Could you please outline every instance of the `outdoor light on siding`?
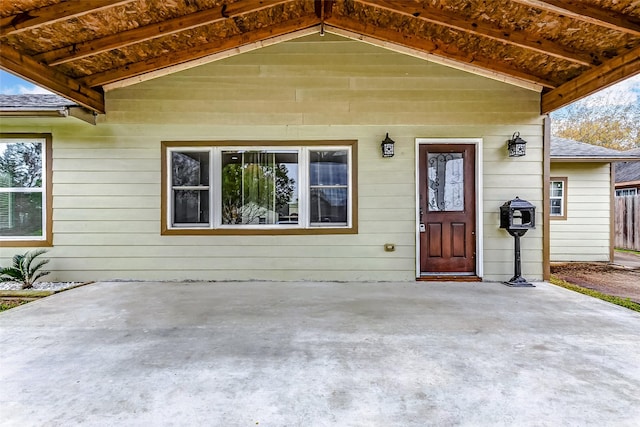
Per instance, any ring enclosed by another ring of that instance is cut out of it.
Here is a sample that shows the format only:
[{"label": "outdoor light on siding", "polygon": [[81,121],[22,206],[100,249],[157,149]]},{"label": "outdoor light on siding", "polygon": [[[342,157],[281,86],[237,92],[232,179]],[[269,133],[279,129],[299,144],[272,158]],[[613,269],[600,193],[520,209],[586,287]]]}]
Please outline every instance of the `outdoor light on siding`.
[{"label": "outdoor light on siding", "polygon": [[526,143],[527,143],[524,139],[520,138],[520,132],[515,132],[512,137],[512,139],[508,140],[508,147],[509,157],[518,157],[525,156],[526,152]]},{"label": "outdoor light on siding", "polygon": [[390,140],[389,136],[387,132],[385,139],[384,139],[381,144],[382,156],[386,158],[389,157],[393,157],[394,155],[394,146],[395,142],[391,139]]}]

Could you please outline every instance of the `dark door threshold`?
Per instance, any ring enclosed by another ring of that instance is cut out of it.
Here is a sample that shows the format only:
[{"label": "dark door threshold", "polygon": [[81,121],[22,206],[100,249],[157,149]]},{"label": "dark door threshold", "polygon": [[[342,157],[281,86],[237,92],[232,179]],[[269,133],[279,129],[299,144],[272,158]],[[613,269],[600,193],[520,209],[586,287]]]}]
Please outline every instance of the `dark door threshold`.
[{"label": "dark door threshold", "polygon": [[446,281],[461,282],[481,282],[482,278],[477,276],[473,273],[421,273],[420,277],[416,278],[416,281],[425,281],[442,282]]}]

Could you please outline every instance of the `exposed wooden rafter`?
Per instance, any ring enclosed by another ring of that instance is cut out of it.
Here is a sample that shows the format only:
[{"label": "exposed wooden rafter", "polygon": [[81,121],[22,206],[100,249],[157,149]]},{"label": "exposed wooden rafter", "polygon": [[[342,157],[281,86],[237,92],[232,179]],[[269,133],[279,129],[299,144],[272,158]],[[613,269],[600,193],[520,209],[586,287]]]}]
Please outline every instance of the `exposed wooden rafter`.
[{"label": "exposed wooden rafter", "polygon": [[63,2],[5,17],[0,19],[0,36],[4,36],[26,30],[33,29],[46,24],[50,24],[85,14],[95,12],[102,9],[128,3],[134,0],[69,0]]},{"label": "exposed wooden rafter", "polygon": [[543,89],[542,85],[523,80],[516,77],[485,69],[479,66],[469,63],[436,55],[404,45],[385,41],[385,40],[360,34],[356,32],[334,27],[329,25],[325,28],[327,32],[333,34],[353,40],[359,41],[396,52],[425,60],[448,67],[467,72],[520,87],[540,93]]},{"label": "exposed wooden rafter", "polygon": [[596,92],[636,74],[640,73],[640,46],[611,60],[600,66],[587,71],[576,78],[543,95],[541,103],[541,113],[545,114],[555,110]]},{"label": "exposed wooden rafter", "polygon": [[72,100],[83,106],[100,113],[104,113],[105,109],[104,94],[98,91],[90,88],[58,71],[38,62],[27,56],[21,54],[9,46],[3,46],[0,55],[0,68],[18,75],[34,83]]},{"label": "exposed wooden rafter", "polygon": [[512,76],[522,80],[549,88],[553,88],[556,86],[551,82],[539,77],[524,72],[513,67],[506,63],[475,56],[463,56],[458,52],[450,52],[445,45],[440,45],[429,39],[419,37],[414,35],[402,34],[392,30],[370,26],[349,18],[335,16],[326,21],[328,25],[338,28],[394,43],[401,46],[405,46],[445,58],[467,63],[503,74],[508,76]]},{"label": "exposed wooden rafter", "polygon": [[465,0],[448,0],[444,2],[411,0],[16,0],[11,0],[2,10],[6,16],[0,17],[0,67],[97,111],[104,111],[103,91],[177,71],[308,34],[327,31],[399,52],[542,92],[541,111],[549,112],[616,82],[640,72],[640,14],[635,6],[638,0],[483,0],[472,4]]},{"label": "exposed wooden rafter", "polygon": [[332,15],[333,6],[336,0],[314,0],[314,7],[316,15],[322,21],[331,17]]},{"label": "exposed wooden rafter", "polygon": [[330,18],[332,15],[333,6],[335,2],[334,0],[314,0],[314,7],[315,13],[317,17],[320,21],[320,34],[323,35],[325,34],[325,26],[326,20]]},{"label": "exposed wooden rafter", "polygon": [[151,72],[178,64],[187,62],[228,50],[232,50],[244,45],[279,36],[317,25],[320,21],[313,15],[284,22],[276,26],[262,28],[247,34],[242,34],[195,46],[182,51],[151,58],[147,60],[99,73],[93,74],[79,80],[90,87],[102,86],[119,80],[128,79],[138,75]]},{"label": "exposed wooden rafter", "polygon": [[249,52],[273,45],[307,36],[313,34],[320,33],[321,25],[314,26],[261,40],[240,46],[236,48],[213,53],[205,56],[182,63],[173,65],[127,78],[118,80],[112,83],[106,84],[102,86],[106,92],[115,89],[126,87],[157,78],[169,75],[213,62]]},{"label": "exposed wooden rafter", "polygon": [[462,31],[508,44],[517,46],[583,65],[593,65],[595,59],[587,53],[582,53],[546,39],[532,36],[522,32],[505,30],[494,26],[468,20],[450,12],[436,8],[408,2],[404,0],[358,0],[361,4],[390,11],[430,23]]},{"label": "exposed wooden rafter", "polygon": [[640,19],[634,18],[611,11],[605,10],[591,6],[579,0],[512,0],[518,3],[528,6],[566,16],[578,20],[618,31],[640,36]]},{"label": "exposed wooden rafter", "polygon": [[40,54],[35,56],[36,59],[53,66],[69,62],[111,50],[120,48],[202,26],[212,24],[255,12],[281,4],[287,3],[294,0],[242,0],[237,2],[193,13],[161,22],[147,25],[94,40],[76,44]]}]

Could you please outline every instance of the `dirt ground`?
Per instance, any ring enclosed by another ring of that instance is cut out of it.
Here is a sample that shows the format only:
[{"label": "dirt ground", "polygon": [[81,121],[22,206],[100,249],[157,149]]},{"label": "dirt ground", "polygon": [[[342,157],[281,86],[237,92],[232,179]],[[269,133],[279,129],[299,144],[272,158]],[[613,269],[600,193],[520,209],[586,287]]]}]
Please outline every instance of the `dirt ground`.
[{"label": "dirt ground", "polygon": [[607,294],[630,299],[635,302],[640,303],[640,269],[633,269],[626,267],[604,263],[563,263],[563,264],[551,264],[551,272],[554,276],[576,285],[595,290]]}]

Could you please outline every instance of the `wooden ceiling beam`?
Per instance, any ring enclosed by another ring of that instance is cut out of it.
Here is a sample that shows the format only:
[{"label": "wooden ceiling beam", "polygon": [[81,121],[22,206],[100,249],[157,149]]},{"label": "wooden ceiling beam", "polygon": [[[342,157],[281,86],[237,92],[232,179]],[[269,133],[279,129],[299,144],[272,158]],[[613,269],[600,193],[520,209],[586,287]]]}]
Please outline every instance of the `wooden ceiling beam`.
[{"label": "wooden ceiling beam", "polygon": [[314,0],[314,7],[316,16],[322,20],[326,19],[331,17],[334,4],[336,0]]},{"label": "wooden ceiling beam", "polygon": [[5,17],[0,19],[0,36],[4,36],[39,27],[86,14],[91,13],[107,8],[128,3],[134,0],[67,0],[67,1]]},{"label": "wooden ceiling beam", "polygon": [[237,49],[242,46],[262,41],[271,38],[280,36],[318,25],[320,22],[315,14],[290,20],[275,26],[260,28],[247,33],[229,37],[202,44],[177,52],[166,54],[139,62],[126,65],[121,67],[90,75],[78,80],[91,87],[101,86],[165,68],[192,61],[222,52]]},{"label": "wooden ceiling beam", "polygon": [[70,99],[91,110],[101,113],[105,113],[105,103],[103,93],[93,89],[73,79],[58,71],[38,62],[27,56],[24,56],[14,49],[8,46],[3,46],[0,52],[0,68],[13,73],[35,84],[50,90],[66,98]]},{"label": "wooden ceiling beam", "polygon": [[452,51],[448,50],[447,46],[440,45],[429,39],[401,33],[394,30],[371,26],[352,19],[334,15],[334,16],[326,21],[326,24],[341,29],[360,34],[377,39],[431,54],[462,63],[464,63],[496,72],[506,76],[514,77],[524,81],[549,88],[556,88],[555,84],[547,80],[522,71],[513,67],[506,63],[497,60],[486,58],[479,58],[470,53],[459,51]]},{"label": "wooden ceiling beam", "polygon": [[636,36],[640,36],[640,19],[628,15],[624,15],[613,11],[609,11],[586,4],[579,0],[512,0],[518,3],[528,6],[592,24],[605,27],[613,30],[632,34]]},{"label": "wooden ceiling beam", "polygon": [[546,39],[517,31],[510,31],[493,26],[465,19],[456,14],[436,8],[408,2],[404,0],[356,0],[361,4],[371,7],[382,9],[433,24],[450,28],[493,40],[531,50],[582,65],[591,66],[597,63],[597,59],[588,54],[582,53]]},{"label": "wooden ceiling beam", "polygon": [[294,0],[242,0],[237,2],[210,9],[200,11],[183,16],[125,31],[90,41],[75,44],[33,56],[38,60],[53,66],[73,61],[108,51],[128,46],[149,40],[177,33],[183,31],[220,22],[247,14],[290,2]]},{"label": "wooden ceiling beam", "polygon": [[547,93],[543,94],[541,104],[541,113],[546,114],[587,96],[616,83],[640,73],[640,46],[607,62],[600,66],[587,71],[575,78],[563,84],[554,90]]}]

